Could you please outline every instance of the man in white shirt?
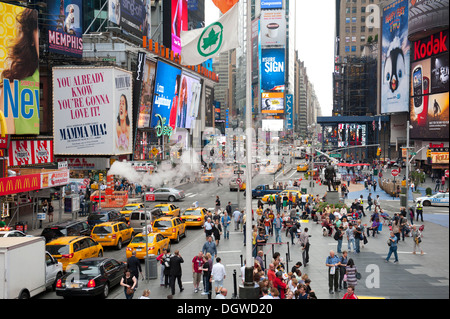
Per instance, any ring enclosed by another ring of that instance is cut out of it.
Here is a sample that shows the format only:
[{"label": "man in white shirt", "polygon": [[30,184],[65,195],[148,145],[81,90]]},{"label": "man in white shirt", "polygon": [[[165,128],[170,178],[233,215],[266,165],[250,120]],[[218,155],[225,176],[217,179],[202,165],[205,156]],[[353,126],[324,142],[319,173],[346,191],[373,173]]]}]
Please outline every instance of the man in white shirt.
[{"label": "man in white shirt", "polygon": [[241,213],[238,209],[233,212],[233,217],[235,226],[235,230],[239,230],[239,224],[241,220]]},{"label": "man in white shirt", "polygon": [[263,287],[261,291],[262,291],[262,295],[264,295],[259,299],[273,299],[273,298],[269,293],[269,291],[267,287]]},{"label": "man in white shirt", "polygon": [[227,290],[226,288],[222,288],[220,292],[220,294],[219,294],[214,298],[217,299],[226,299],[227,294]]},{"label": "man in white shirt", "polygon": [[216,259],[216,263],[213,265],[211,275],[211,279],[214,280],[216,294],[220,293],[223,288],[223,281],[226,277],[226,273],[225,266],[221,263],[221,259],[222,258],[218,257]]}]

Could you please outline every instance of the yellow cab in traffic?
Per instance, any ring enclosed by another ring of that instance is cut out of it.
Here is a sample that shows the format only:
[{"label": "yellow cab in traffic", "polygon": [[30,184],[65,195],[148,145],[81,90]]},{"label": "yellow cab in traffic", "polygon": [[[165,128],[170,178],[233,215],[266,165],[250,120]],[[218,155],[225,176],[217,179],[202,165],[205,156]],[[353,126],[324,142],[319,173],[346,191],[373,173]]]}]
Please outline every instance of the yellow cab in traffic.
[{"label": "yellow cab in traffic", "polygon": [[172,204],[167,203],[163,203],[155,206],[155,208],[160,208],[164,215],[168,216],[172,216],[179,217],[180,213],[180,208]]},{"label": "yellow cab in traffic", "polygon": [[[281,196],[281,201],[285,195],[289,198],[289,194],[292,194],[293,199],[293,203],[297,202],[296,201],[297,194],[300,199],[302,194],[300,191],[296,190],[285,190],[277,194],[273,194],[275,201],[278,196]],[[263,203],[268,203],[270,195],[266,195],[261,198]],[[308,199],[309,195],[307,195],[307,197]]]},{"label": "yellow cab in traffic", "polygon": [[308,171],[309,166],[308,165],[307,163],[302,163],[298,165],[297,166],[297,172],[304,172]]},{"label": "yellow cab in traffic", "polygon": [[186,237],[186,225],[179,217],[165,216],[166,217],[161,217],[157,219],[153,222],[152,229],[153,227],[153,232],[157,232],[170,239],[176,241],[174,242],[179,242],[181,237]]},{"label": "yellow cab in traffic", "polygon": [[207,209],[202,207],[191,207],[182,212],[180,218],[184,221],[186,226],[193,226],[191,227],[203,226],[205,222],[206,217],[208,213]]},{"label": "yellow cab in traffic", "polygon": [[97,242],[91,238],[86,236],[64,236],[53,240],[46,244],[46,250],[63,265],[64,272],[69,266],[77,263],[81,260],[94,257],[99,257],[103,256],[103,247]]},{"label": "yellow cab in traffic", "polygon": [[130,258],[135,250],[137,259],[143,259],[147,256],[146,249],[146,244],[148,248],[148,254],[158,255],[161,254],[164,248],[169,249],[170,247],[170,240],[162,235],[161,233],[156,233],[152,232],[147,235],[147,239],[148,243],[146,243],[146,235],[141,233],[135,236],[129,244],[126,249],[126,257]]},{"label": "yellow cab in traffic", "polygon": [[123,207],[122,208],[120,212],[125,218],[128,223],[131,213],[135,210],[142,209],[144,208],[144,204],[142,203],[129,203]]},{"label": "yellow cab in traffic", "polygon": [[215,177],[213,173],[203,173],[201,176],[200,180],[202,183],[209,182],[207,183],[214,181]]},{"label": "yellow cab in traffic", "polygon": [[123,243],[130,242],[133,236],[133,228],[129,227],[125,222],[107,222],[98,224],[92,229],[91,234],[91,238],[103,246],[111,246],[115,247],[120,250],[122,247]]}]

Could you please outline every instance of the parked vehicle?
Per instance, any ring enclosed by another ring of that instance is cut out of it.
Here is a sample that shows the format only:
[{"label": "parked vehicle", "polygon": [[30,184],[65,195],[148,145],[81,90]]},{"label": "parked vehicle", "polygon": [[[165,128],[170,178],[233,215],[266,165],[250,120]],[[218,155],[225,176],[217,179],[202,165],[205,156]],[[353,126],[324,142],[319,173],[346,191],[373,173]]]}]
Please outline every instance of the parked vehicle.
[{"label": "parked vehicle", "polygon": [[126,222],[126,217],[122,215],[119,211],[108,209],[110,210],[102,210],[89,214],[87,218],[87,221],[90,226],[93,227],[98,224],[111,221],[122,221]]},{"label": "parked vehicle", "polygon": [[62,278],[58,280],[56,287],[56,294],[65,298],[75,296],[99,296],[103,298],[107,298],[110,292],[111,288],[120,284],[121,279],[127,266],[123,263],[111,258],[102,257],[100,258],[90,258],[80,261],[65,274]]},{"label": "parked vehicle", "polygon": [[54,239],[65,236],[89,236],[91,232],[91,226],[85,221],[64,221],[66,222],[57,223],[48,226],[44,228],[41,234],[45,239],[46,243],[47,243]]},{"label": "parked vehicle", "polygon": [[152,192],[147,192],[143,195],[142,199],[144,202],[146,194],[147,195],[154,195],[155,201],[168,201],[172,202],[181,200],[185,198],[185,196],[184,191],[175,189],[173,188],[160,188],[158,189],[157,189]]},{"label": "parked vehicle", "polygon": [[416,203],[422,203],[423,206],[432,206],[430,205],[437,206],[449,206],[449,194],[448,192],[446,193],[438,193],[431,196],[420,197],[415,200]]},{"label": "parked vehicle", "polygon": [[15,230],[9,230],[5,231],[0,231],[0,238],[3,237],[33,237],[32,235],[28,235],[22,232],[23,231]]},{"label": "parked vehicle", "polygon": [[63,274],[63,265],[45,251],[45,239],[41,237],[7,237],[0,240],[0,299],[27,299],[33,297],[51,287],[55,286],[56,282]]}]

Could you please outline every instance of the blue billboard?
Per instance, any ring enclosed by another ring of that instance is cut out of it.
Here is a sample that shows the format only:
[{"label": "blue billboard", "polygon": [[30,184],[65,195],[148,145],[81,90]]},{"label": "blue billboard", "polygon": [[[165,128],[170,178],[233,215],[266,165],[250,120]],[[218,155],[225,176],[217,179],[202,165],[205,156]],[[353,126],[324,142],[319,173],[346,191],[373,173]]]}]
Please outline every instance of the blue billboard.
[{"label": "blue billboard", "polygon": [[284,91],[285,87],[285,49],[283,48],[261,49],[261,91]]},{"label": "blue billboard", "polygon": [[285,105],[286,121],[286,129],[288,130],[292,130],[293,128],[293,100],[294,96],[291,94],[287,94],[286,97]]},{"label": "blue billboard", "polygon": [[181,70],[171,65],[161,61],[158,61],[157,66],[155,82],[155,87],[153,103],[153,108],[151,122],[151,128],[158,128],[165,131],[169,126],[173,130],[175,129],[177,118],[177,110],[181,76]]},{"label": "blue billboard", "polygon": [[282,9],[282,4],[283,6],[282,0],[261,0],[261,9]]}]

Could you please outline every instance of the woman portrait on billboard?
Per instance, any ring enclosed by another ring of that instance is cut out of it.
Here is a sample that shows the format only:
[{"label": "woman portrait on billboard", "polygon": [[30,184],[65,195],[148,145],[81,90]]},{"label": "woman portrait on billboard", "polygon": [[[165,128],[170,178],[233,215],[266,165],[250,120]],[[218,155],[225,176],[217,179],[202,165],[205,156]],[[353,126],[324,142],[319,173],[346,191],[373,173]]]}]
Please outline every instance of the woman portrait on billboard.
[{"label": "woman portrait on billboard", "polygon": [[179,96],[179,92],[181,76],[179,73],[176,77],[174,92],[174,96],[173,97],[170,112],[169,125],[174,131],[177,124],[178,107],[179,103],[178,104]]},{"label": "woman portrait on billboard", "polygon": [[128,102],[126,97],[123,93],[120,97],[119,109],[119,113],[117,117],[117,121],[116,128],[117,135],[116,146],[119,151],[128,151],[130,143],[130,121],[128,111]]},{"label": "woman portrait on billboard", "polygon": [[[9,134],[39,134],[39,122],[37,102],[31,97],[35,102],[24,110],[19,110],[15,119],[12,113],[12,107],[8,106],[8,112],[5,112],[4,98],[5,90],[5,80],[9,80],[10,84],[10,91],[7,96],[14,97],[14,80],[18,80],[18,86],[19,90],[18,97],[19,101],[15,101],[16,105],[21,105],[22,90],[26,88],[39,92],[39,48],[38,11],[26,8],[16,16],[16,35],[8,49],[8,53],[6,61],[0,61],[1,78],[0,81],[0,110],[7,116],[6,120]],[[13,34],[13,30],[6,30],[6,36]],[[30,118],[26,119],[22,116],[23,114],[30,115]],[[10,104],[14,98],[9,98]],[[4,29],[8,29],[8,26],[4,25]],[[36,110],[32,111],[33,107]]]},{"label": "woman portrait on billboard", "polygon": [[186,118],[188,103],[188,97],[187,82],[186,77],[183,77],[182,83],[181,84],[179,102],[179,107],[177,117],[177,127],[184,128],[186,127]]}]

